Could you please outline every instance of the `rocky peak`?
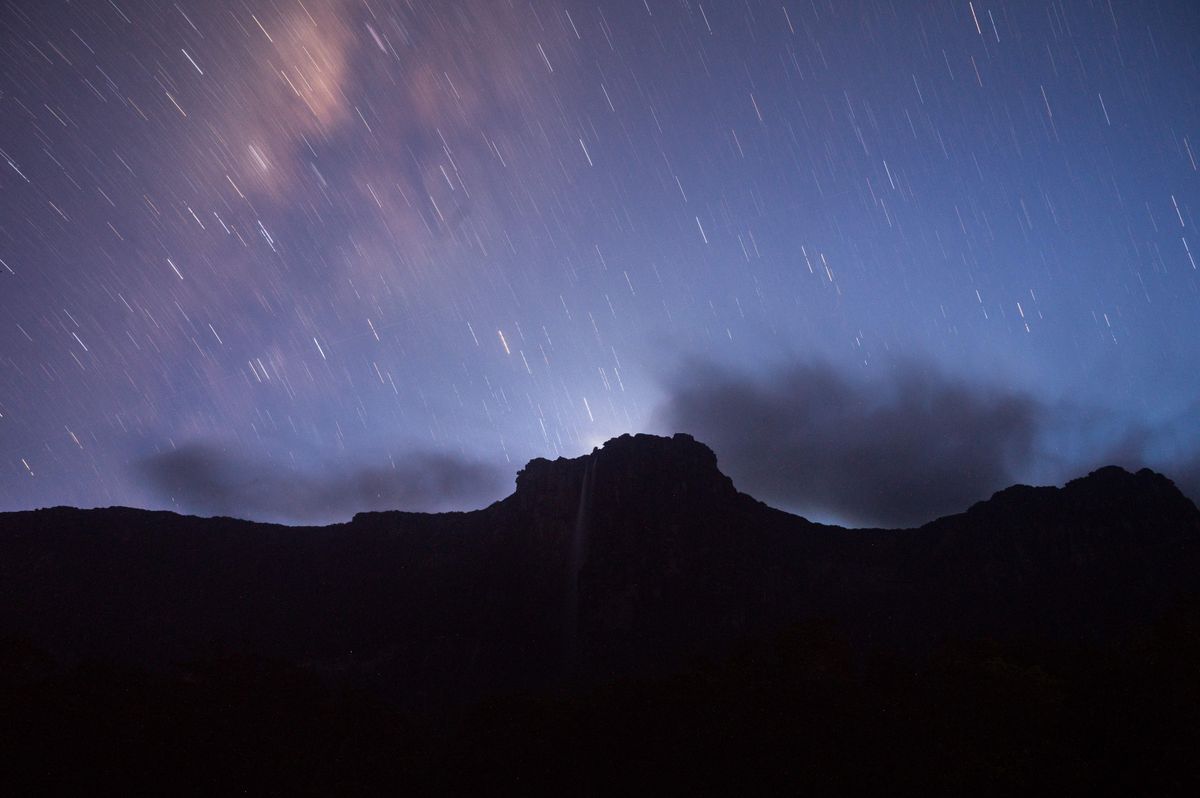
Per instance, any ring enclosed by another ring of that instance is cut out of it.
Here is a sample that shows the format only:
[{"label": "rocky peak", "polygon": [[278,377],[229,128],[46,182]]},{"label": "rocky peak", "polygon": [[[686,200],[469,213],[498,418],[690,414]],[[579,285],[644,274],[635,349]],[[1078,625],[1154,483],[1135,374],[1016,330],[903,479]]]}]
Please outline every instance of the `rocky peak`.
[{"label": "rocky peak", "polygon": [[1093,471],[1086,476],[1067,482],[1062,491],[1078,501],[1100,504],[1138,500],[1157,503],[1165,501],[1176,506],[1189,502],[1169,478],[1148,468],[1132,473],[1118,466],[1110,465]]},{"label": "rocky peak", "polygon": [[515,495],[519,504],[526,505],[532,502],[574,506],[579,502],[585,479],[589,474],[596,499],[604,501],[641,502],[687,499],[707,501],[732,499],[738,494],[730,479],[718,470],[716,456],[710,448],[683,432],[669,437],[644,434],[626,435],[611,439],[587,455],[571,459],[559,458],[553,461],[542,458],[533,459],[517,474]]},{"label": "rocky peak", "polygon": [[1024,518],[1045,520],[1066,516],[1079,520],[1114,524],[1123,520],[1180,523],[1190,526],[1195,525],[1196,507],[1166,476],[1145,468],[1133,473],[1118,466],[1109,465],[1098,469],[1085,476],[1071,481],[1061,488],[1015,485],[998,492],[988,500],[974,505],[968,515],[978,518],[995,517],[1011,521]]}]

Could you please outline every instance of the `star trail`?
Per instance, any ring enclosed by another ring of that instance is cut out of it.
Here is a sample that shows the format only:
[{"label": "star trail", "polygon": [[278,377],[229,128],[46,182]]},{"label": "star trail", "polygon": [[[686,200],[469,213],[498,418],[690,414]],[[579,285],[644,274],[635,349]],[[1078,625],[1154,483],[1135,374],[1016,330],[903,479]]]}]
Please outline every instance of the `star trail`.
[{"label": "star trail", "polygon": [[[894,446],[939,448],[930,438],[970,434],[986,450],[978,499],[1007,479],[1060,479],[1110,459],[1200,481],[1200,282],[1196,209],[1200,196],[1200,7],[1184,2],[899,2],[823,0],[590,0],[586,2],[381,0],[8,0],[0,6],[0,510],[121,504],[297,522],[342,520],[363,509],[468,509],[503,496],[527,458],[579,455],[620,432],[685,430],[710,441],[744,491],[761,486],[724,439],[753,434],[759,414],[786,428],[814,429],[813,413],[835,401],[851,408],[821,445],[890,457],[872,441],[921,414],[965,407],[961,429],[929,424]],[[853,501],[794,495],[767,480],[764,499],[835,516]],[[852,408],[883,422],[866,436]]]}]

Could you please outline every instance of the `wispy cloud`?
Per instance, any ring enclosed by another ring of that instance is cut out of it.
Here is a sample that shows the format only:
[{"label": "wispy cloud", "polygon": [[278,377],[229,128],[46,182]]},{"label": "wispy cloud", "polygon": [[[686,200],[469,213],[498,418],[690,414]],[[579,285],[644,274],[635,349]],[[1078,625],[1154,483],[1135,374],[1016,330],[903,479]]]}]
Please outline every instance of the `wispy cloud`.
[{"label": "wispy cloud", "polygon": [[496,465],[441,452],[411,452],[383,465],[324,466],[316,468],[301,468],[280,462],[251,458],[212,444],[197,442],[139,460],[135,467],[136,474],[162,500],[186,512],[285,522],[314,523],[348,520],[355,512],[374,510],[434,511],[479,508],[502,496],[511,476]]}]

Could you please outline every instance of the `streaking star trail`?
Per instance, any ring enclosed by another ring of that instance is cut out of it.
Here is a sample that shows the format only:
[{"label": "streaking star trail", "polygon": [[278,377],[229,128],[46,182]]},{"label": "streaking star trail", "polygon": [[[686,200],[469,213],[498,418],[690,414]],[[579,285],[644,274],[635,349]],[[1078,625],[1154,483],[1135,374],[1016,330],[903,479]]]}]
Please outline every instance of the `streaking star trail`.
[{"label": "streaking star trail", "polygon": [[[992,417],[990,408],[951,428],[905,423],[913,415],[964,406],[955,396],[1019,397],[1029,439],[997,441],[986,479],[1054,479],[1108,459],[1154,465],[1200,487],[1200,275],[1195,264],[1200,8],[1184,3],[601,0],[601,2],[400,2],[399,0],[9,0],[0,12],[0,509],[130,504],[292,522],[343,520],[357,510],[480,507],[510,490],[512,475],[531,456],[575,456],[603,440],[633,430],[673,431],[674,425],[712,443],[741,488],[799,511],[836,513],[841,504],[756,481],[724,438],[748,437],[720,403],[736,395],[739,424],[777,414],[788,429],[812,429],[814,412],[843,402],[853,417],[931,431],[893,444],[938,451],[938,441]],[[850,432],[827,445],[860,444]]]}]

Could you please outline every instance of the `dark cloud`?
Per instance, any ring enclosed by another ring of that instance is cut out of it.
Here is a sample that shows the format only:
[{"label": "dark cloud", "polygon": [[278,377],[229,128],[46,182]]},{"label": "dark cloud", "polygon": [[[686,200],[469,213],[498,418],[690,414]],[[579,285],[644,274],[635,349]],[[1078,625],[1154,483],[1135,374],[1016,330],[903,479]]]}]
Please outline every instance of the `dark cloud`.
[{"label": "dark cloud", "polygon": [[852,376],[820,363],[792,364],[757,378],[704,363],[691,363],[668,385],[668,399],[659,410],[658,423],[671,429],[691,432],[714,447],[724,469],[744,490],[768,502],[804,512],[831,514],[851,522],[890,525],[918,524],[947,513],[960,511],[1016,480],[1035,457],[1040,429],[1052,413],[1029,395],[1005,389],[975,386],[913,363],[898,366],[875,378]]},{"label": "dark cloud", "polygon": [[373,510],[435,511],[481,507],[503,495],[507,473],[498,466],[438,452],[414,452],[395,458],[395,466],[326,467],[318,471],[301,470],[287,464],[244,457],[211,444],[192,443],[174,450],[150,456],[137,463],[134,469],[155,494],[186,512],[276,521],[310,523],[348,520],[355,512]]},{"label": "dark cloud", "polygon": [[1154,424],[1142,423],[1130,424],[1125,427],[1116,442],[1104,449],[1101,456],[1093,458],[1087,465],[1115,463],[1131,470],[1149,466],[1169,477],[1183,493],[1195,502],[1200,502],[1200,402],[1195,402],[1178,414]]}]

